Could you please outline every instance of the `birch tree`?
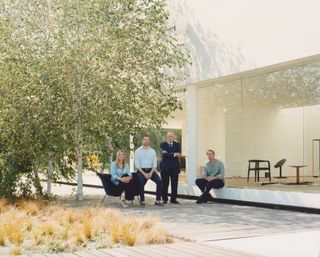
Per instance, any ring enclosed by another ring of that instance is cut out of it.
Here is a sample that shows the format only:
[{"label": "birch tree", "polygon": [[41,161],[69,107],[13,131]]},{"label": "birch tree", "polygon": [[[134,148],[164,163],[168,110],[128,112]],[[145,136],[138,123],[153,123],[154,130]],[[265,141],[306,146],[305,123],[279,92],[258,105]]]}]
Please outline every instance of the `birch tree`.
[{"label": "birch tree", "polygon": [[[82,184],[83,155],[89,144],[102,145],[107,141],[102,138],[110,138],[109,142],[116,142],[143,128],[159,128],[166,117],[180,105],[174,94],[174,85],[184,77],[174,75],[174,71],[183,67],[188,60],[188,52],[174,37],[174,29],[168,22],[168,14],[164,0],[94,0],[90,1],[68,0],[48,0],[22,1],[4,0],[0,5],[0,44],[1,48],[0,65],[1,78],[0,89],[4,96],[1,102],[1,122],[6,124],[6,133],[13,129],[20,119],[9,119],[10,115],[17,117],[20,110],[26,125],[24,135],[18,134],[22,138],[29,138],[30,151],[33,155],[31,166],[50,166],[53,156],[61,157],[61,152],[72,151],[76,152],[77,168],[77,199],[83,200]],[[32,137],[36,130],[39,137]],[[16,152],[22,150],[17,146]]]}]

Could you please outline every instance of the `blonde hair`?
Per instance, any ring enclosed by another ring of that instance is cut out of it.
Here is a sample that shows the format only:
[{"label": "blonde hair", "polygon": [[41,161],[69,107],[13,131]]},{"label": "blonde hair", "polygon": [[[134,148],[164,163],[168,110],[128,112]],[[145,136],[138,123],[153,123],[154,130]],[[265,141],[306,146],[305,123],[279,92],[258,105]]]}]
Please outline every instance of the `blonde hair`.
[{"label": "blonde hair", "polygon": [[121,166],[121,161],[119,160],[119,156],[122,152],[124,155],[124,160],[122,162],[122,167],[124,168],[126,160],[126,156],[125,151],[120,149],[120,150],[117,151],[116,156],[116,164],[119,169]]}]

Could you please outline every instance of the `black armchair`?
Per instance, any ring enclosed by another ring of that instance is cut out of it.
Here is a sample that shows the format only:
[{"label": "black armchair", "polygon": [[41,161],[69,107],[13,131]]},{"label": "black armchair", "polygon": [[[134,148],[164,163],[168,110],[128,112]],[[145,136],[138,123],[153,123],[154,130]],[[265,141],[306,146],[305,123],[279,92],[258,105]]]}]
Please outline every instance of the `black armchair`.
[{"label": "black armchair", "polygon": [[[97,174],[101,181],[106,195],[104,197],[101,203],[100,202],[100,207],[101,207],[107,196],[121,197],[121,193],[117,190],[116,186],[111,180],[111,175],[109,174],[101,173],[97,173]],[[125,196],[126,200],[133,201],[134,197],[135,196],[139,196],[140,193],[136,177],[138,173],[132,173],[133,178],[133,182],[131,183],[129,188],[126,192]]]}]

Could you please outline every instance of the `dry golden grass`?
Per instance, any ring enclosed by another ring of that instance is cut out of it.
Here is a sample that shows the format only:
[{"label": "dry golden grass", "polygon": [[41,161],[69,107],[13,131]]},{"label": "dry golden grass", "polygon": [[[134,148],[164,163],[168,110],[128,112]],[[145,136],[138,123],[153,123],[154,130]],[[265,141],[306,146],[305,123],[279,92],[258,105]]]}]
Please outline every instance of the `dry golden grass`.
[{"label": "dry golden grass", "polygon": [[4,212],[6,210],[7,204],[7,200],[2,198],[0,198],[0,214]]},{"label": "dry golden grass", "polygon": [[28,218],[25,220],[24,221],[25,230],[30,231],[32,230],[33,224],[32,219]]},{"label": "dry golden grass", "polygon": [[126,224],[125,223],[122,227],[122,239],[125,244],[129,246],[133,246],[135,244],[136,238],[136,234],[134,233],[134,229],[131,228],[130,225]]},{"label": "dry golden grass", "polygon": [[3,231],[0,231],[0,246],[4,246],[5,244],[5,236]]},{"label": "dry golden grass", "polygon": [[22,249],[26,249],[24,253],[45,252],[51,253],[56,252],[80,250],[89,247],[89,249],[111,247],[115,245],[126,245],[130,246],[137,245],[169,243],[173,240],[159,224],[159,220],[153,217],[141,218],[123,216],[119,211],[112,209],[102,209],[96,208],[74,209],[63,207],[56,205],[45,205],[38,201],[22,200],[14,205],[2,200],[0,204],[2,212],[0,216],[0,228],[3,227],[2,232],[0,229],[0,247],[7,247],[11,254],[21,254]]},{"label": "dry golden grass", "polygon": [[7,236],[10,241],[11,242],[17,246],[21,245],[23,243],[24,239],[23,231],[22,231],[21,227],[21,223],[18,221],[11,221],[6,225],[5,230]]},{"label": "dry golden grass", "polygon": [[75,244],[79,246],[79,245],[83,245],[85,242],[86,241],[85,238],[84,234],[80,231],[76,231],[74,234],[74,240]]},{"label": "dry golden grass", "polygon": [[54,226],[52,224],[46,223],[42,225],[41,228],[41,234],[44,236],[50,236],[54,234],[55,230],[54,231]]},{"label": "dry golden grass", "polygon": [[120,231],[119,224],[117,223],[115,223],[110,226],[110,230],[111,238],[114,243],[118,243],[120,240]]},{"label": "dry golden grass", "polygon": [[88,219],[83,221],[83,232],[84,236],[88,239],[92,239],[92,238],[94,234],[92,226],[92,222],[91,218]]},{"label": "dry golden grass", "polygon": [[39,201],[23,200],[22,200],[18,202],[18,206],[24,210],[26,214],[30,215],[34,215],[38,213],[41,207]]},{"label": "dry golden grass", "polygon": [[67,222],[70,224],[74,223],[76,219],[76,215],[71,211],[67,211],[66,213],[67,215]]},{"label": "dry golden grass", "polygon": [[69,236],[69,226],[67,226],[63,228],[60,232],[60,239],[65,240],[63,241],[68,240]]},{"label": "dry golden grass", "polygon": [[40,234],[34,234],[33,237],[34,242],[36,246],[41,245],[44,241],[44,237]]},{"label": "dry golden grass", "polygon": [[19,246],[14,246],[10,249],[9,253],[10,251],[10,254],[16,256],[17,255],[21,255],[22,253],[21,247]]}]

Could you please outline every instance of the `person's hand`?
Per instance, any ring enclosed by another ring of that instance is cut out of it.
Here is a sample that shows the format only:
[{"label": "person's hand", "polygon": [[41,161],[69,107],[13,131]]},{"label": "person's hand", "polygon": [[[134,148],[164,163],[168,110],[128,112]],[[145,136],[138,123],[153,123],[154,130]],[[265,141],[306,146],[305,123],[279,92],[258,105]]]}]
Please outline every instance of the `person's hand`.
[{"label": "person's hand", "polygon": [[150,175],[151,174],[148,173],[144,174],[145,179],[148,179],[146,180],[150,179]]},{"label": "person's hand", "polygon": [[181,158],[179,157],[181,157],[181,153],[175,153],[175,157]]},{"label": "person's hand", "polygon": [[209,176],[208,179],[208,181],[213,181],[211,180],[217,179],[213,176]]},{"label": "person's hand", "polygon": [[123,180],[124,183],[129,183],[130,179],[130,177],[124,177]]}]

